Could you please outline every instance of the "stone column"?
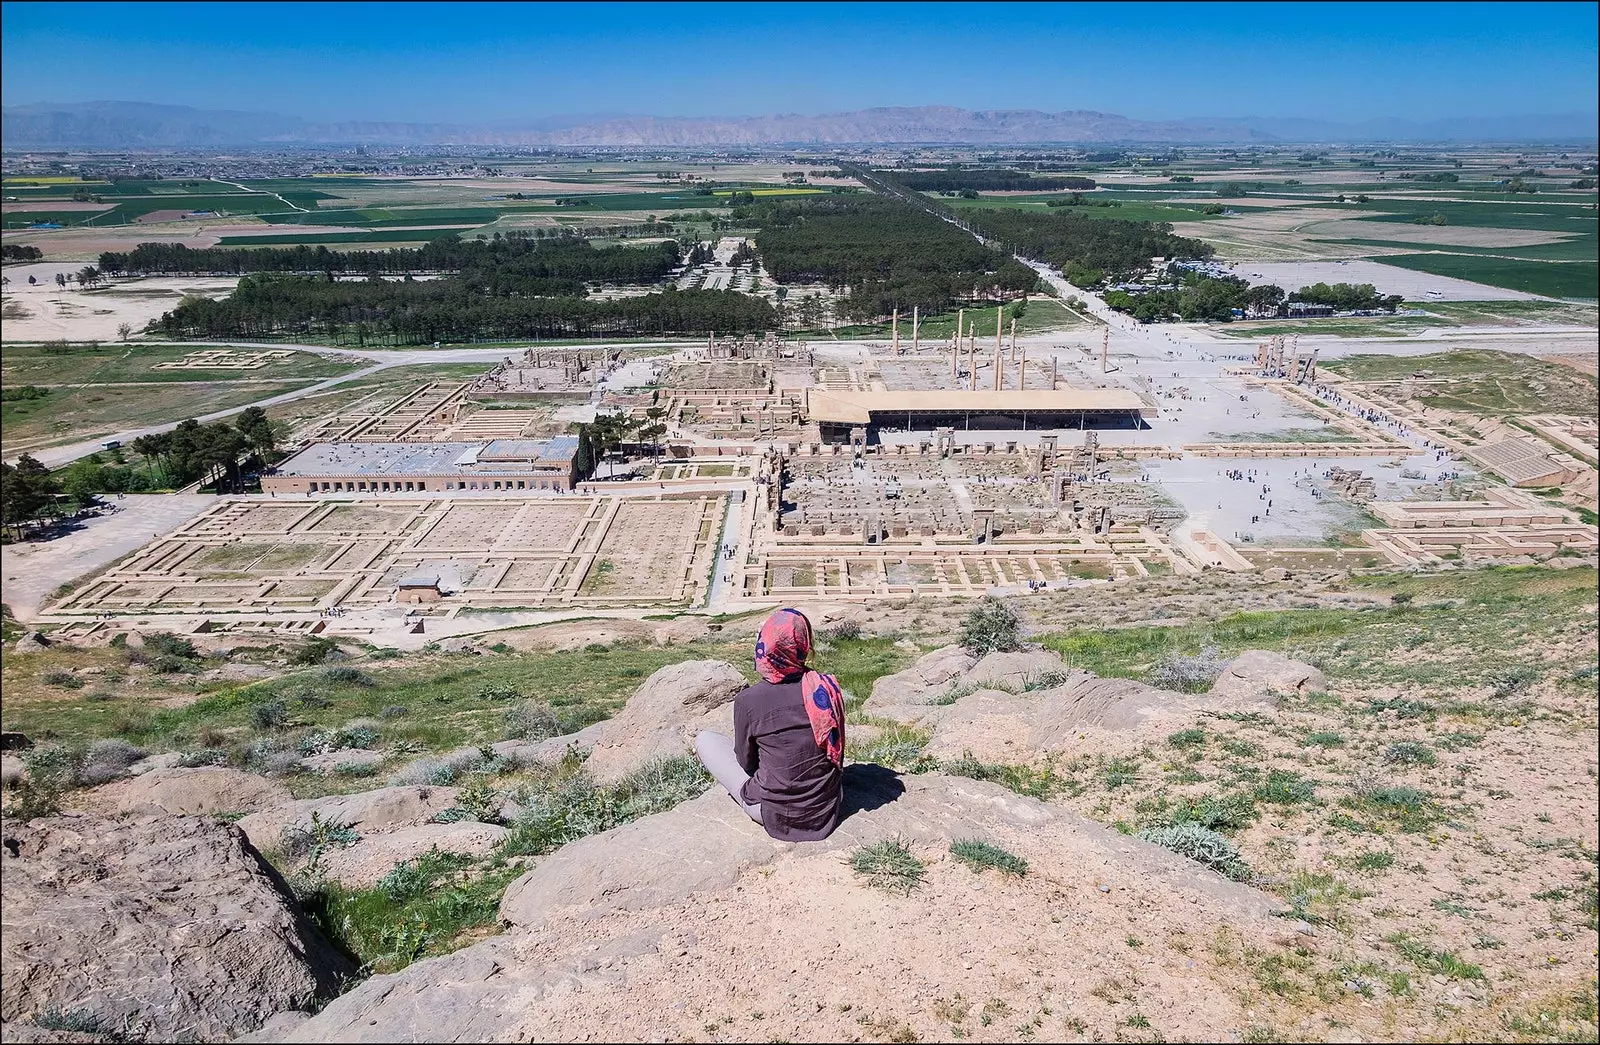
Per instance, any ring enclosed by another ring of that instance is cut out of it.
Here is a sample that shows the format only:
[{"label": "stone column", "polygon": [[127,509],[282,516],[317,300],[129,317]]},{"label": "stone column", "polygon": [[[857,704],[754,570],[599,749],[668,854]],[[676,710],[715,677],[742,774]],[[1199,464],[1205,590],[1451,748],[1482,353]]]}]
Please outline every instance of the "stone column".
[{"label": "stone column", "polygon": [[919,353],[920,347],[919,306],[913,306],[913,346],[912,351],[914,355]]},{"label": "stone column", "polygon": [[892,355],[899,356],[899,350],[898,307],[895,307],[892,313]]}]

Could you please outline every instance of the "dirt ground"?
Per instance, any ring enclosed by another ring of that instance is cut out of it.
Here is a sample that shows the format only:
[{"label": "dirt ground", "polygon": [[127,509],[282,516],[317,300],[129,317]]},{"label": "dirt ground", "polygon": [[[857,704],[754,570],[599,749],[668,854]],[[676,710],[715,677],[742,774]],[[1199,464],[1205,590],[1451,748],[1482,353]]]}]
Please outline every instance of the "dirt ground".
[{"label": "dirt ground", "polygon": [[118,509],[115,513],[87,520],[80,529],[56,540],[5,545],[0,551],[5,601],[19,620],[29,620],[57,587],[96,570],[143,546],[216,503],[214,496],[188,495],[133,495],[109,502]]},{"label": "dirt ground", "polygon": [[1437,301],[1540,300],[1535,295],[1392,266],[1369,260],[1286,262],[1241,260],[1233,264],[1234,274],[1251,279],[1252,283],[1273,283],[1291,291],[1317,282],[1336,283],[1371,283],[1380,294],[1402,294],[1409,300],[1422,301],[1432,292],[1438,292]]},{"label": "dirt ground", "polygon": [[[82,290],[72,281],[63,289],[54,282],[55,273],[74,274],[81,265],[49,262],[7,267],[5,275],[12,281],[4,289],[5,320],[2,333],[5,341],[116,341],[120,324],[127,323],[135,334],[176,306],[187,293],[216,298],[225,297],[237,286],[237,277],[160,277],[120,279],[104,289]],[[35,286],[26,282],[30,274],[39,280]]]}]

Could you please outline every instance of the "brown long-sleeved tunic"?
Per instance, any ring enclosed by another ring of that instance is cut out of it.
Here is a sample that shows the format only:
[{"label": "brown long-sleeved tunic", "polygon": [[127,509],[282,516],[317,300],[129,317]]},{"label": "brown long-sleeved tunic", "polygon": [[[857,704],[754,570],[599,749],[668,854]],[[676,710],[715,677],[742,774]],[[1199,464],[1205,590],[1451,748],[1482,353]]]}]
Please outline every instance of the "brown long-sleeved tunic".
[{"label": "brown long-sleeved tunic", "polygon": [[842,772],[817,745],[802,697],[799,677],[781,683],[757,682],[736,695],[734,709],[734,751],[741,766],[752,778],[742,787],[743,801],[761,804],[763,825],[771,837],[788,841],[807,841],[825,839],[839,824],[842,805]]}]

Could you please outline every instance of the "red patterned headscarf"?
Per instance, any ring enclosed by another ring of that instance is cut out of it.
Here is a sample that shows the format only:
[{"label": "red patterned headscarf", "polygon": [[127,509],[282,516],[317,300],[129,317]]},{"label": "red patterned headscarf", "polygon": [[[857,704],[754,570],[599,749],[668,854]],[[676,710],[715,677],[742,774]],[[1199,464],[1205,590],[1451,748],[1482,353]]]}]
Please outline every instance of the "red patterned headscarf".
[{"label": "red patterned headscarf", "polygon": [[762,626],[755,648],[754,665],[761,677],[771,683],[785,682],[800,674],[802,696],[816,743],[836,766],[843,766],[845,718],[842,691],[833,676],[806,669],[805,663],[812,650],[812,634],[808,619],[796,609],[782,609],[773,613]]}]

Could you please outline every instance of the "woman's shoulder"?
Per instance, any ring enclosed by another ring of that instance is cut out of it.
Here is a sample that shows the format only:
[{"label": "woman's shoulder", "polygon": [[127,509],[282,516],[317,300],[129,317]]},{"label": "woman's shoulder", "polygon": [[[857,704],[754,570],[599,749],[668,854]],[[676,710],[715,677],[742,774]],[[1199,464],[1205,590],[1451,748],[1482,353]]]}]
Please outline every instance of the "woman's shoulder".
[{"label": "woman's shoulder", "polygon": [[753,707],[775,702],[794,699],[799,692],[800,684],[798,680],[774,683],[764,680],[759,680],[740,691],[735,698],[736,703]]}]

